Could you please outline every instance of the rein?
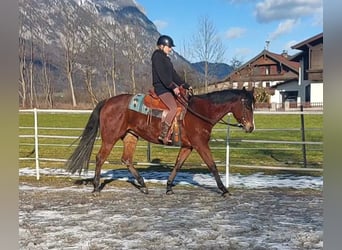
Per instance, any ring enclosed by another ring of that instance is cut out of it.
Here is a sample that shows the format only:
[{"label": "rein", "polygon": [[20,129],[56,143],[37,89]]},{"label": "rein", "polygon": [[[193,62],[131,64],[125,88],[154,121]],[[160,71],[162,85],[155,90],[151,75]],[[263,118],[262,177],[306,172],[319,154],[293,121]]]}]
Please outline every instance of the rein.
[{"label": "rein", "polygon": [[[180,103],[182,105],[186,108],[185,109],[189,111],[196,116],[209,123],[214,126],[216,123],[215,123],[209,119],[209,118],[202,115],[195,111],[191,108],[188,105],[188,101],[187,97],[181,94],[182,95],[176,96],[176,98]],[[235,127],[242,127],[244,126],[240,123],[229,123],[225,121],[221,118],[217,123],[222,124]]]},{"label": "rein", "polygon": [[242,128],[244,126],[240,123],[229,123],[223,120],[223,119],[219,119],[221,120],[217,123],[222,124],[224,124],[229,126],[238,127]]}]

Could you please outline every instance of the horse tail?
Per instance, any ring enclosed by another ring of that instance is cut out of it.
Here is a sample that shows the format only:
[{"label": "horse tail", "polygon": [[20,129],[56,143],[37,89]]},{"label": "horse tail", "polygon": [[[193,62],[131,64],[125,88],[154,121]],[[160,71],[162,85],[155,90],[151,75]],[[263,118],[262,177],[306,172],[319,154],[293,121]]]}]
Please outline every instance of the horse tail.
[{"label": "horse tail", "polygon": [[77,171],[81,174],[83,169],[86,173],[88,171],[89,163],[91,155],[99,127],[100,123],[100,119],[99,118],[100,112],[106,101],[107,100],[101,100],[96,106],[90,116],[81,136],[80,136],[78,145],[70,157],[67,161],[65,165],[68,172],[74,173]]}]

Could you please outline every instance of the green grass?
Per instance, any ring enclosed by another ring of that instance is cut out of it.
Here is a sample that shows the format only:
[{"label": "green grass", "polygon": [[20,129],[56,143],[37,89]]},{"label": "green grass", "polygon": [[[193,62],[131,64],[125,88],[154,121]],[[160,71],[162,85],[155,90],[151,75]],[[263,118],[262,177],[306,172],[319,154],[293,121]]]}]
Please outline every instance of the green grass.
[{"label": "green grass", "polygon": [[[302,136],[300,129],[301,123],[300,116],[292,114],[288,115],[279,114],[255,114],[255,118],[256,130],[252,133],[248,134],[237,128],[230,127],[230,162],[231,166],[245,165],[252,166],[270,166],[303,167],[303,162],[302,145],[292,144],[261,143],[241,142],[241,140],[261,140],[266,141],[270,140],[295,142],[300,141]],[[77,137],[81,134],[90,114],[55,114],[39,113],[38,118],[38,123],[40,128],[39,135],[50,136],[72,136]],[[39,138],[39,154],[40,158],[46,158],[67,159],[73,151],[76,146],[69,146],[77,139],[73,138]],[[217,124],[212,131],[212,140],[210,144],[214,158],[220,167],[223,168],[226,156],[226,150],[227,126],[222,124]],[[323,142],[323,137],[322,131],[323,123],[323,115],[305,115],[305,137],[306,141],[315,142]],[[156,162],[160,162],[168,166],[173,164],[177,156],[178,148],[168,148],[158,145],[151,144],[151,161]],[[307,158],[307,167],[314,168],[322,168],[323,156],[323,145],[306,145]],[[30,154],[34,148],[34,138],[19,138],[19,157],[31,157],[33,161],[19,161],[19,167],[34,166],[34,154]],[[33,114],[19,113],[19,134],[31,135],[35,134],[33,128],[21,128],[34,126]],[[122,150],[122,143],[120,142],[115,145],[108,159],[110,164],[105,164],[104,168],[122,167],[120,161]],[[196,151],[194,150],[186,162],[184,168],[191,169],[202,169],[207,172],[207,168],[199,165],[203,163]],[[137,162],[147,162],[147,142],[139,140],[134,160]],[[40,167],[63,167],[63,163],[44,161],[40,161]],[[97,140],[92,154],[91,161],[94,162],[95,156],[100,144],[100,140]],[[231,117],[230,122],[236,122]],[[64,128],[73,128],[71,131]],[[138,166],[142,168],[145,166]]]}]

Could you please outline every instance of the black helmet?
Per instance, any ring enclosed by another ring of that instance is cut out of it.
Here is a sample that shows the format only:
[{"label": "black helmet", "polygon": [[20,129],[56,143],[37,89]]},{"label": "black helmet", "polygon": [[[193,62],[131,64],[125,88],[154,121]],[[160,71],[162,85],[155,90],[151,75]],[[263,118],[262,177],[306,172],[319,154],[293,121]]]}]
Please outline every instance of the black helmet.
[{"label": "black helmet", "polygon": [[166,35],[161,35],[158,39],[157,44],[158,46],[161,45],[172,47],[175,47],[174,42],[173,44],[173,39],[170,37]]}]

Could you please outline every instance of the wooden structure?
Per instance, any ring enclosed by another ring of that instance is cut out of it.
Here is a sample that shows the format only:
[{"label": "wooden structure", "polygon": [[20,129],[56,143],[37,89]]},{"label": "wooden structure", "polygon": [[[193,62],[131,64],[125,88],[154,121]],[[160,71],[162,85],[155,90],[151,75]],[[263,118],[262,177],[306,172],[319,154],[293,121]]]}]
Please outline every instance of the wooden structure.
[{"label": "wooden structure", "polygon": [[321,33],[312,37],[291,47],[294,49],[301,50],[300,52],[290,58],[291,61],[299,63],[299,75],[298,79],[290,80],[279,83],[272,87],[274,90],[274,94],[271,101],[284,103],[288,106],[296,107],[300,104],[304,104],[306,106],[323,106],[323,33]]},{"label": "wooden structure", "polygon": [[298,78],[299,72],[299,62],[290,61],[286,52],[279,54],[273,53],[265,49],[252,59],[233,72],[227,77],[226,81],[229,81],[232,85],[233,88],[239,88],[243,86],[250,87],[262,87],[267,88],[276,85],[277,83]]},{"label": "wooden structure", "polygon": [[234,71],[224,80],[208,86],[208,92],[230,88],[255,87],[264,88],[270,95],[269,104],[276,103],[282,103],[284,107],[287,101],[295,104],[289,106],[296,107],[300,103],[311,103],[317,106],[323,106],[323,33],[321,33],[290,47],[294,49],[301,51],[293,56],[288,55],[285,50],[280,54],[272,53],[265,48],[256,56],[244,64]]}]

